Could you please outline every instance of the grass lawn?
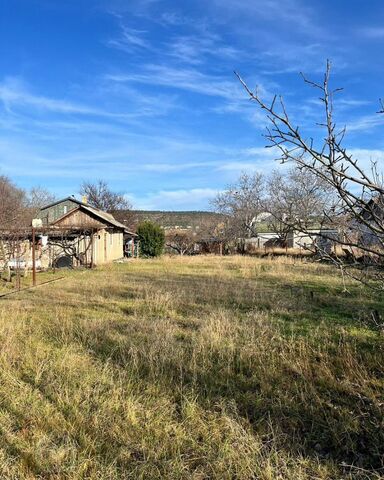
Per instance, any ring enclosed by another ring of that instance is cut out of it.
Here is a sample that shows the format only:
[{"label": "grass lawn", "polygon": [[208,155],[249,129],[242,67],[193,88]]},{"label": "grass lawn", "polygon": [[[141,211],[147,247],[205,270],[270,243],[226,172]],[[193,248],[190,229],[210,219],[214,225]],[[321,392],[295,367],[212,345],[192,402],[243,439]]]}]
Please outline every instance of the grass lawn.
[{"label": "grass lawn", "polygon": [[[66,271],[62,280],[0,298],[0,478],[9,479],[271,479],[384,479],[384,334],[372,319],[384,314],[384,298],[348,280],[346,294],[340,277],[331,267],[290,258],[212,257],[208,256],[133,261],[87,271]],[[39,282],[55,278],[55,274],[38,274]],[[0,293],[10,290],[1,285]]]}]

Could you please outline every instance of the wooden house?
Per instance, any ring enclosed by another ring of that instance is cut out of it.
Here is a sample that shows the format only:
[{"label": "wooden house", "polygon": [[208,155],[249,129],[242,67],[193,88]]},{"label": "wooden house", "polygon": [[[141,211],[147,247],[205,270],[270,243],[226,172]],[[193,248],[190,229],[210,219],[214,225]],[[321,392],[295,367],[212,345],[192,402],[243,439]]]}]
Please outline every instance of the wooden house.
[{"label": "wooden house", "polygon": [[48,245],[50,249],[50,258],[49,263],[61,266],[96,265],[110,262],[124,257],[124,245],[128,238],[134,239],[137,235],[128,231],[126,226],[116,220],[111,214],[98,209],[78,200],[73,197],[68,197],[43,207],[40,211],[38,216],[42,222],[42,231],[46,231],[49,240]]}]

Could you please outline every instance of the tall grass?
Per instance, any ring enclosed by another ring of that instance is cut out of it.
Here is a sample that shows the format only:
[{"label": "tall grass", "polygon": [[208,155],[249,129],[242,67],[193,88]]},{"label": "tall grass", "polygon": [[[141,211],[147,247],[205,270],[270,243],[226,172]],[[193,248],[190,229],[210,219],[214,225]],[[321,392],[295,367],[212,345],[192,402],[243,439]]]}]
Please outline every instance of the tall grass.
[{"label": "tall grass", "polygon": [[372,309],[383,313],[383,300],[357,284],[348,283],[349,294],[344,293],[341,279],[327,266],[281,257],[275,260],[244,257],[219,258],[211,256],[137,261],[70,275],[62,281],[1,299],[0,311],[0,478],[15,479],[344,479],[383,478],[384,472],[384,361],[382,332],[369,321]]}]

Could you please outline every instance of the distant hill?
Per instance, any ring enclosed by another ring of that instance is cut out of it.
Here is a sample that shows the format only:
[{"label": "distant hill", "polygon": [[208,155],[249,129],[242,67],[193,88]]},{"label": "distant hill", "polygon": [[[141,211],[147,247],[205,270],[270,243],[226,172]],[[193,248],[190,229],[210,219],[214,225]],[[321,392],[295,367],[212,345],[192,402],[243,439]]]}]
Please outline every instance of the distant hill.
[{"label": "distant hill", "polygon": [[130,230],[136,230],[137,225],[141,222],[147,220],[151,221],[161,226],[165,229],[188,229],[197,230],[208,223],[220,223],[224,217],[224,215],[212,212],[204,211],[157,211],[131,210],[126,211],[122,210],[120,211],[114,212],[114,217],[119,221],[127,226]]}]

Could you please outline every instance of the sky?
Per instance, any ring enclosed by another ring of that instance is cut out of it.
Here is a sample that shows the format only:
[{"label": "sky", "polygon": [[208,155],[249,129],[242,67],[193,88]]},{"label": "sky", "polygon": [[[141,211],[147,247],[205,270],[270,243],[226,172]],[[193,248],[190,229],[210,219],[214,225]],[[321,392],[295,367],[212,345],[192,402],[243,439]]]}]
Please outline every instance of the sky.
[{"label": "sky", "polygon": [[259,171],[267,174],[279,166],[274,150],[266,149],[265,128],[268,122],[262,111],[250,101],[234,74],[235,69],[267,101],[276,93],[282,95],[293,120],[309,135],[321,139],[321,108],[317,91],[303,84],[300,72],[317,81],[321,81],[327,58],[332,61],[332,85],[343,88],[334,101],[337,124],[347,127],[346,145],[365,166],[372,160],[384,165],[384,115],[378,115],[380,97],[384,97],[384,1],[378,0],[215,0],[0,0],[0,175],[7,175],[21,187],[43,186],[59,197],[77,194],[82,181],[104,179],[114,190],[124,193],[136,209],[186,210],[210,208],[210,200],[243,171]]}]

